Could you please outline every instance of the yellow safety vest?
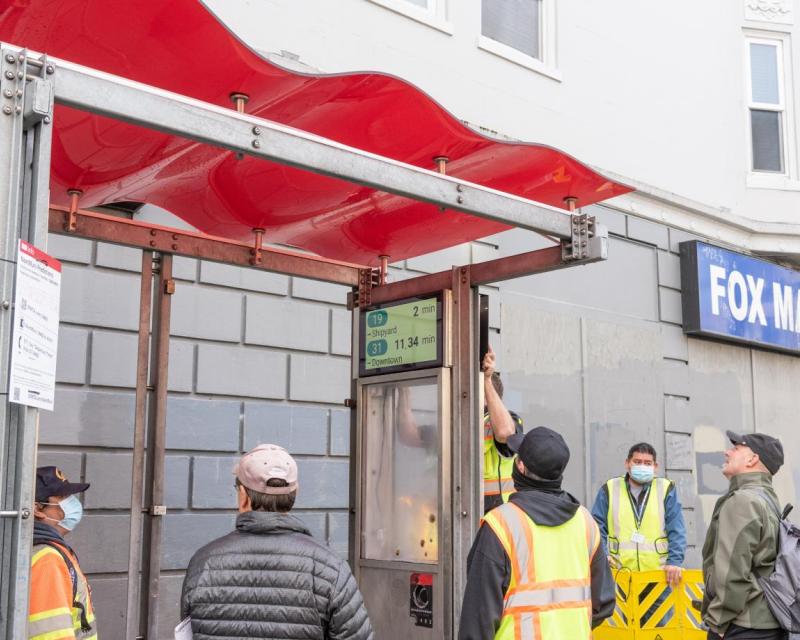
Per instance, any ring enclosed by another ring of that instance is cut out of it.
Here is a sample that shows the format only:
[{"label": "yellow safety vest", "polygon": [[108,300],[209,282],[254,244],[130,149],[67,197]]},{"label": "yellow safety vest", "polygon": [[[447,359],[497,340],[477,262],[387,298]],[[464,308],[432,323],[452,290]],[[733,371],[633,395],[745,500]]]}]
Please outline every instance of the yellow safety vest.
[{"label": "yellow safety vest", "polygon": [[[500,454],[495,444],[494,435],[488,411],[484,413],[484,476],[483,491],[486,509],[496,496],[500,496],[503,503],[507,502],[509,497],[515,490],[512,475],[514,457],[505,457]],[[522,422],[519,417],[512,413],[512,417],[516,426],[521,427]]]},{"label": "yellow safety vest", "polygon": [[644,500],[640,522],[638,521],[633,505],[634,500],[629,491],[625,477],[611,478],[606,484],[608,490],[609,504],[607,517],[609,554],[617,559],[622,567],[638,571],[656,570],[665,566],[668,549],[668,542],[665,526],[665,509],[664,502],[672,482],[664,478],[654,478],[648,488],[641,489],[648,492]]},{"label": "yellow safety vest", "polygon": [[520,507],[510,501],[492,510],[484,517],[484,521],[497,536],[510,560],[511,574],[508,589],[504,595],[503,614],[494,640],[590,640],[592,620],[590,564],[600,542],[599,530],[588,510],[581,506],[573,517],[562,525],[550,527],[535,524]]}]

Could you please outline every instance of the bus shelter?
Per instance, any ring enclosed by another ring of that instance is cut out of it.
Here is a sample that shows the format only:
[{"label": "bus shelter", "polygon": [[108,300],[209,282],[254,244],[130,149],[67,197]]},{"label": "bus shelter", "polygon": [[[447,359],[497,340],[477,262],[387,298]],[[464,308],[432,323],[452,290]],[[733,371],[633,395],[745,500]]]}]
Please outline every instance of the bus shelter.
[{"label": "bus shelter", "polygon": [[[350,559],[380,638],[455,637],[468,550],[481,514],[482,442],[479,373],[481,318],[477,286],[607,259],[607,231],[579,207],[630,191],[553,148],[489,139],[470,130],[412,85],[381,73],[308,76],[277,68],[243,45],[195,1],[171,2],[171,17],[119,2],[114,7],[73,0],[52,24],[52,3],[40,2],[9,9],[0,18],[0,219],[2,226],[0,341],[4,401],[0,405],[0,624],[7,638],[25,636],[39,411],[7,396],[19,240],[46,251],[47,232],[79,236],[142,249],[127,596],[126,637],[156,638],[164,496],[165,431],[173,256],[185,256],[347,285],[353,326],[350,407],[351,421]],[[388,263],[438,250],[516,227],[537,232],[553,240],[547,248],[396,282],[387,282]],[[163,206],[201,231],[193,232],[142,223],[90,210],[111,205],[124,210],[145,202]],[[434,435],[424,446],[409,444],[402,433],[432,426]],[[393,470],[410,466],[424,482],[411,486]],[[118,57],[104,55],[97,33],[123,49]],[[138,27],[151,43],[129,36]]]}]

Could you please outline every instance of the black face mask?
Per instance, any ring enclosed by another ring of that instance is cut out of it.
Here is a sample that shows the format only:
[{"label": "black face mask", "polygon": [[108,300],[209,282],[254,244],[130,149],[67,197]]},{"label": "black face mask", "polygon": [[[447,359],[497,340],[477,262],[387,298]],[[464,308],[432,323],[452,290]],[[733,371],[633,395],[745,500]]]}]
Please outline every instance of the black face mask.
[{"label": "black face mask", "polygon": [[515,463],[512,469],[512,478],[514,482],[515,489],[518,491],[535,490],[557,493],[561,492],[561,486],[563,479],[563,475],[554,480],[534,479],[521,473]]}]

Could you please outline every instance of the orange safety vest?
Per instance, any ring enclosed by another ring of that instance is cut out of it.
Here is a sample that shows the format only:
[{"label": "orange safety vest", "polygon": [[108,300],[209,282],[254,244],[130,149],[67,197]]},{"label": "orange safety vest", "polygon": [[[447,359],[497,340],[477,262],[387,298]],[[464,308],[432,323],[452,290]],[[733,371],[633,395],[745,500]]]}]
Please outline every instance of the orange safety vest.
[{"label": "orange safety vest", "polygon": [[591,600],[591,562],[600,544],[599,529],[588,510],[581,506],[573,517],[562,525],[552,526],[537,525],[522,509],[511,501],[492,510],[483,519],[498,538],[510,560],[511,572],[508,589],[504,595],[504,605],[499,627],[494,640],[589,640],[591,636],[592,607]]},{"label": "orange safety vest", "polygon": [[[48,544],[36,544],[33,548],[30,588],[28,629],[27,640],[97,640],[96,623],[89,584],[79,566],[77,558],[64,546],[58,545],[59,549],[71,562],[75,575],[75,589],[73,589],[73,577],[67,564],[59,551]],[[86,630],[82,629],[81,614],[81,605],[85,614],[85,619],[90,628]]]}]

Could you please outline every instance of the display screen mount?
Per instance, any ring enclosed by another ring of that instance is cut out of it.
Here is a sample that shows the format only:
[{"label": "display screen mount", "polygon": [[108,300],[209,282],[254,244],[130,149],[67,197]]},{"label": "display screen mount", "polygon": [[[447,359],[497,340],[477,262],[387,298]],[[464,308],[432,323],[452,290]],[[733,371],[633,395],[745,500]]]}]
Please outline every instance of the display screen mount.
[{"label": "display screen mount", "polygon": [[360,377],[443,366],[443,296],[440,294],[408,298],[368,307],[360,312],[359,371]]}]

